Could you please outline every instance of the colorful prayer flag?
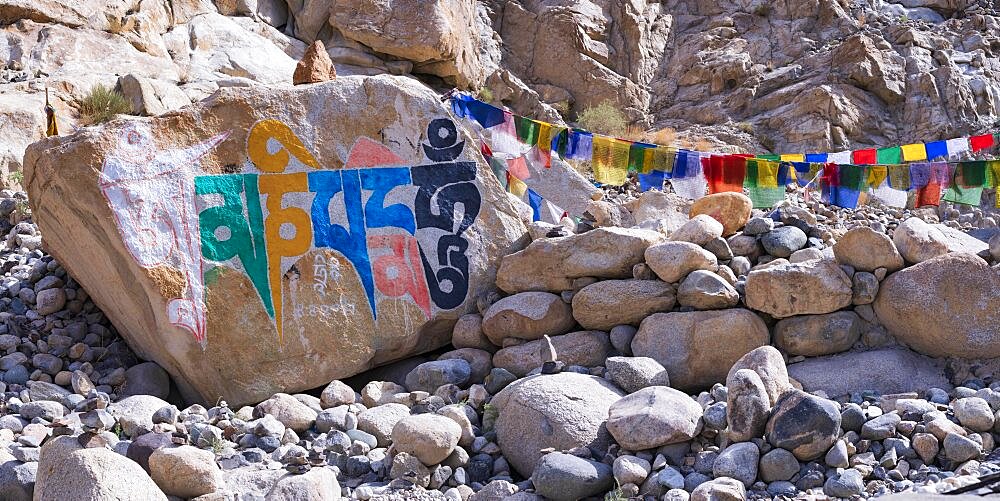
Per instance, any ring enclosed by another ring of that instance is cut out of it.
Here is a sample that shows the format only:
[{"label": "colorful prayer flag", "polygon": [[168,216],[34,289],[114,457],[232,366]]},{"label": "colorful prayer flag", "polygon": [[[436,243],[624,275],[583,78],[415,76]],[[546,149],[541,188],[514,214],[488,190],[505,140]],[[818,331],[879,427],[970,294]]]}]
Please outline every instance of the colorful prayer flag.
[{"label": "colorful prayer flag", "polygon": [[524,117],[516,116],[514,120],[518,139],[523,143],[527,145],[533,146],[537,144],[539,136],[539,132],[541,124],[533,120]]},{"label": "colorful prayer flag", "polygon": [[805,161],[805,155],[801,154],[784,154],[779,157],[780,161],[787,162],[801,162]]},{"label": "colorful prayer flag", "polygon": [[508,191],[513,194],[519,198],[523,198],[527,190],[527,186],[524,182],[517,178],[512,175],[508,172],[507,181],[508,179]]},{"label": "colorful prayer flag", "polygon": [[654,170],[647,174],[640,173],[638,177],[641,191],[645,192],[651,190],[651,189],[662,190],[665,177],[665,172],[660,170]]},{"label": "colorful prayer flag", "polygon": [[804,162],[817,163],[827,163],[829,154],[823,153],[821,154],[806,154],[804,158]]},{"label": "colorful prayer flag", "polygon": [[842,164],[847,164],[851,163],[852,159],[853,151],[841,151],[843,152],[830,153],[828,154],[827,163]]},{"label": "colorful prayer flag", "polygon": [[507,160],[507,171],[515,177],[523,181],[529,179],[531,175],[524,156],[520,156]]},{"label": "colorful prayer flag", "polygon": [[994,144],[994,138],[992,134],[986,134],[982,135],[969,137],[969,141],[972,151],[975,152],[991,148]]},{"label": "colorful prayer flag", "polygon": [[590,160],[593,153],[592,149],[593,135],[588,132],[574,129],[569,132],[565,158],[576,160]]},{"label": "colorful prayer flag", "polygon": [[877,150],[876,155],[876,161],[880,164],[899,164],[902,160],[902,154],[900,146],[894,146],[896,147],[882,148]]},{"label": "colorful prayer flag", "polygon": [[528,201],[529,205],[532,209],[533,214],[532,219],[534,221],[540,221],[542,217],[542,213],[541,212],[543,199],[539,194],[529,188],[527,189]]},{"label": "colorful prayer flag", "polygon": [[963,153],[969,151],[969,140],[966,138],[954,138],[946,141],[949,158],[957,158]]},{"label": "colorful prayer flag", "polygon": [[923,143],[914,143],[901,146],[903,159],[908,162],[927,160],[927,155],[926,148]]},{"label": "colorful prayer flag", "polygon": [[877,149],[863,149],[861,150],[855,150],[852,156],[854,165],[865,165],[877,163]]},{"label": "colorful prayer flag", "polygon": [[947,158],[949,153],[948,150],[947,141],[936,141],[934,142],[926,143],[925,145],[927,157],[929,160],[933,160],[941,158]]}]

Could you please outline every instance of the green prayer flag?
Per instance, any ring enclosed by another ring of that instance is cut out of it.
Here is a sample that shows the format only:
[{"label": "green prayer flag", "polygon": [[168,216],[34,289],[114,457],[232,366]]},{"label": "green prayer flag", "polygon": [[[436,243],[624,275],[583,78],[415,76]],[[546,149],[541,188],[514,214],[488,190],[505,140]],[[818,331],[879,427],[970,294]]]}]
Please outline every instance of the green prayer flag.
[{"label": "green prayer flag", "polygon": [[758,165],[756,160],[752,159],[748,159],[746,163],[746,174],[744,180],[744,187],[749,188],[758,187]]},{"label": "green prayer flag", "polygon": [[959,167],[956,171],[955,178],[956,183],[964,187],[982,187],[986,185],[986,161],[969,161],[959,163]]},{"label": "green prayer flag", "polygon": [[644,160],[645,151],[648,147],[635,143],[630,146],[628,162],[627,164],[629,172],[643,172]]},{"label": "green prayer flag", "polygon": [[780,161],[782,156],[778,155],[757,155],[756,158],[760,160],[775,161]]},{"label": "green prayer flag", "polygon": [[867,186],[867,166],[857,165],[841,165],[839,169],[840,186],[852,189],[852,190],[861,191]]},{"label": "green prayer flag", "polygon": [[963,188],[958,186],[953,185],[944,192],[942,200],[954,203],[973,206],[980,205],[983,189],[982,187]]},{"label": "green prayer flag", "polygon": [[754,186],[747,188],[748,197],[751,199],[753,208],[769,209],[785,199],[785,187],[764,187]]},{"label": "green prayer flag", "polygon": [[528,145],[533,145],[537,144],[539,134],[540,124],[530,119],[524,117],[516,116],[515,119],[515,126],[518,139],[522,142]]},{"label": "green prayer flag", "polygon": [[902,151],[900,146],[893,147],[883,148],[877,150],[876,155],[876,162],[880,164],[899,164],[902,160]]}]

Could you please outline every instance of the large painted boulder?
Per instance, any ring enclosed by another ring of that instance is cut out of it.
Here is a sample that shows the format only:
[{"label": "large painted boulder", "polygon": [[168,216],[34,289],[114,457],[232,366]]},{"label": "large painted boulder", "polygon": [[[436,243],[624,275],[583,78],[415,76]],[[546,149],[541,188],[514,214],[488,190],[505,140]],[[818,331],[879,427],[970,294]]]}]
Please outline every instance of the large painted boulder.
[{"label": "large painted boulder", "polygon": [[169,370],[188,400],[216,401],[220,396],[232,404],[256,402],[276,392],[300,391],[448,343],[455,320],[473,309],[478,298],[493,288],[498,258],[515,250],[527,230],[471,138],[430,90],[408,78],[382,76],[345,78],[300,88],[226,88],[202,103],[158,118],[119,120],[66,137],[51,138],[32,145],[26,154],[25,177],[35,217],[50,250],[86,289],[136,351]]}]

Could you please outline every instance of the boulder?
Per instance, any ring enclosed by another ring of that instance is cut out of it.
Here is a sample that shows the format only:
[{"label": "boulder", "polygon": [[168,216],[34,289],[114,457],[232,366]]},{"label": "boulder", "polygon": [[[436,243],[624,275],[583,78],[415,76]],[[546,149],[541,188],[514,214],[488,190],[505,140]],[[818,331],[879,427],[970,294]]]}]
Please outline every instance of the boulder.
[{"label": "boulder", "polygon": [[626,279],[632,277],[632,267],[644,261],[644,253],[649,246],[663,239],[663,235],[655,231],[612,227],[598,229],[565,237],[540,239],[532,242],[523,250],[504,256],[500,263],[496,278],[496,286],[511,294],[526,291],[547,291],[556,293],[573,288],[573,278],[592,277],[611,279]]},{"label": "boulder", "polygon": [[439,361],[448,360],[464,360],[470,367],[470,375],[467,382],[462,384],[468,384],[481,383],[493,368],[492,363],[492,353],[489,351],[471,348],[462,348],[444,353],[439,357]]},{"label": "boulder", "polygon": [[756,314],[744,309],[714,310],[716,311],[656,313],[643,320],[631,345],[633,355],[653,358],[666,368],[673,387],[687,391],[694,391],[707,388],[715,383],[724,381],[730,367],[745,354],[758,347],[768,344],[770,336],[766,325]]},{"label": "boulder", "polygon": [[695,270],[688,275],[679,286],[677,294],[677,300],[681,305],[700,310],[710,310],[730,308],[739,304],[739,294],[735,288],[721,276],[713,272],[702,270]]},{"label": "boulder", "polygon": [[[468,386],[472,373],[471,363],[461,358],[450,358],[440,360],[422,363],[416,367],[406,376],[405,385],[410,391],[424,391],[433,394],[440,386],[451,384],[459,386]],[[490,369],[486,369],[487,374]]]},{"label": "boulder", "polygon": [[637,451],[656,448],[662,446],[691,440],[701,431],[703,411],[700,405],[685,393],[666,386],[652,386],[640,390],[621,399],[611,405],[607,419],[607,428],[618,443],[627,450]]},{"label": "boulder", "polygon": [[375,437],[379,447],[388,447],[391,443],[392,433],[397,423],[403,419],[410,415],[410,409],[405,405],[397,403],[388,403],[361,411],[357,417],[357,427],[358,429]]},{"label": "boulder", "polygon": [[747,488],[755,482],[757,477],[760,451],[757,445],[751,442],[734,443],[723,450],[713,463],[713,475],[717,478],[726,477],[738,480]]},{"label": "boulder", "polygon": [[747,498],[746,488],[741,481],[727,477],[720,477],[705,482],[694,488],[691,492],[690,501],[745,501]]},{"label": "boulder", "polygon": [[802,230],[794,226],[783,226],[774,229],[762,235],[760,241],[767,253],[773,256],[781,258],[788,258],[793,253],[804,247],[807,243],[808,237]]},{"label": "boulder", "polygon": [[315,421],[318,412],[292,396],[284,393],[278,393],[254,407],[254,417],[259,418],[267,414],[271,415],[285,426],[299,433],[304,432],[310,428]]},{"label": "boulder", "polygon": [[7,501],[31,501],[36,484],[39,462],[33,461],[23,463],[6,453],[0,459],[0,499]]},{"label": "boulder", "polygon": [[[338,0],[335,7],[310,15],[304,12],[301,17],[312,27],[326,18],[335,30],[348,40],[360,43],[378,53],[413,62],[415,73],[432,74],[457,87],[478,89],[484,83],[486,75],[485,61],[480,61],[479,35],[475,2],[471,0],[448,1],[396,0],[385,2],[372,2],[364,0]],[[319,39],[322,33],[315,33],[314,27],[308,38],[298,37],[307,40]]]},{"label": "boulder", "polygon": [[988,241],[981,240],[961,230],[942,224],[933,225],[944,235],[944,241],[950,253],[966,253],[975,254],[985,258],[989,258],[989,246]]},{"label": "boulder", "polygon": [[145,501],[166,501],[167,497],[139,464],[107,448],[82,448],[74,436],[60,436],[47,441],[42,447],[35,485],[34,499],[42,500],[107,499]]},{"label": "boulder", "polygon": [[[607,333],[600,331],[580,331],[550,338],[556,350],[558,359],[567,365],[576,365],[586,367],[597,367],[603,365],[611,349],[610,341]],[[507,370],[519,377],[523,377],[536,368],[541,367],[543,360],[539,352],[547,342],[543,339],[504,348],[496,352],[493,357],[493,365]]]},{"label": "boulder", "polygon": [[771,405],[766,387],[758,374],[750,369],[739,369],[725,382],[728,389],[726,413],[728,425],[728,436],[732,442],[745,442],[763,436]]},{"label": "boulder", "polygon": [[573,296],[572,305],[573,318],[585,329],[608,331],[618,325],[638,325],[641,321],[652,313],[670,311],[675,303],[675,290],[670,284],[659,280],[605,280],[586,286]]},{"label": "boulder", "polygon": [[735,373],[741,369],[750,369],[757,373],[763,383],[768,395],[770,404],[773,405],[780,397],[784,393],[792,388],[784,361],[780,352],[769,344],[752,350],[743,356],[733,364],[728,373],[726,379],[727,387],[734,379]]},{"label": "boulder", "polygon": [[659,278],[665,282],[672,283],[679,282],[690,273],[696,270],[705,270],[714,271],[717,267],[717,260],[716,256],[698,245],[688,242],[668,241],[652,245],[645,251],[645,262]]},{"label": "boulder", "polygon": [[163,399],[167,399],[170,392],[170,380],[168,374],[160,366],[153,362],[144,362],[128,368],[125,372],[125,386],[122,396],[143,395],[151,395]]},{"label": "boulder", "polygon": [[655,360],[647,357],[608,357],[605,362],[606,370],[606,377],[617,386],[629,394],[646,387],[653,386],[669,386],[669,377],[665,368]]},{"label": "boulder", "polygon": [[509,337],[531,340],[539,339],[546,335],[553,336],[569,332],[575,324],[571,306],[562,300],[558,295],[546,292],[522,292],[504,298],[491,305],[484,314],[482,320],[482,331],[492,343],[499,346],[504,338]]},{"label": "boulder", "polygon": [[894,230],[893,243],[905,260],[910,263],[919,263],[938,256],[943,255],[949,252],[946,238],[937,226],[929,224],[916,217],[911,217],[904,221]]},{"label": "boulder", "polygon": [[355,391],[351,387],[339,380],[332,380],[323,390],[320,397],[321,408],[325,409],[345,405],[349,405],[355,403],[356,397]]},{"label": "boulder", "polygon": [[832,354],[848,351],[861,337],[862,321],[858,315],[852,311],[841,311],[833,313],[820,315],[805,315],[786,318],[779,321],[774,327],[774,345],[790,355],[795,356],[799,355],[812,357]]},{"label": "boulder", "polygon": [[612,488],[613,479],[611,467],[602,463],[559,452],[552,452],[544,456],[533,471],[531,479],[537,494],[554,501],[575,501],[581,499],[603,494]]},{"label": "boulder", "polygon": [[811,358],[787,366],[788,374],[802,385],[802,389],[809,392],[822,391],[832,397],[850,394],[857,391],[872,390],[880,394],[890,394],[916,391],[921,392],[929,388],[951,388],[943,362],[922,356],[905,349],[880,349],[870,351]]},{"label": "boulder", "polygon": [[298,501],[302,500],[319,501],[338,501],[344,499],[340,496],[341,490],[335,471],[330,468],[314,468],[303,474],[295,474],[289,473],[279,477],[264,498],[275,501]]},{"label": "boulder", "polygon": [[851,266],[858,271],[872,272],[879,268],[886,268],[890,273],[901,269],[904,265],[904,260],[889,237],[868,227],[859,226],[850,230],[840,238],[833,247],[834,254],[838,262]]},{"label": "boulder", "polygon": [[[527,231],[466,130],[452,123],[435,93],[412,79],[383,75],[375,77],[345,77],[312,86],[223,88],[210,99],[170,115],[146,120],[118,120],[73,136],[53,137],[34,144],[25,156],[25,180],[35,219],[51,252],[84,287],[135,350],[170,373],[185,399],[215,402],[220,396],[233,406],[262,401],[277,391],[296,392],[448,344],[456,319],[474,309],[477,298],[492,289],[496,263]],[[246,207],[244,193],[260,193],[263,199]],[[298,229],[291,240],[279,227]],[[409,195],[385,199],[392,189]],[[322,211],[324,198],[339,201]],[[377,117],[370,120],[342,120],[346,117]],[[232,174],[231,165],[245,166],[245,170]],[[457,204],[466,208],[460,213],[447,209]],[[450,249],[447,256],[437,256],[438,248]],[[607,247],[621,253],[621,243]],[[634,252],[640,262],[643,248]]]},{"label": "boulder", "polygon": [[215,462],[215,457],[212,452],[187,445],[174,448],[161,448],[154,451],[149,458],[149,467],[150,475],[156,483],[166,494],[183,498],[192,498],[217,491],[224,486],[224,482],[221,471]]},{"label": "boulder", "polygon": [[779,399],[772,410],[766,428],[766,438],[771,445],[789,450],[801,461],[811,461],[823,456],[836,440],[840,431],[841,417],[840,410],[835,402],[796,390],[790,390]]},{"label": "boulder", "polygon": [[951,253],[925,261],[892,274],[882,282],[874,306],[879,321],[900,342],[921,353],[934,357],[990,358],[1000,357],[1000,310],[995,303],[1000,294],[1000,274],[979,257],[964,253]]},{"label": "boulder", "polygon": [[745,301],[749,308],[767,313],[776,318],[783,318],[797,315],[830,313],[850,305],[853,297],[851,280],[835,261],[827,260],[815,260],[801,263],[783,263],[753,270],[747,276],[745,291]]},{"label": "boulder", "polygon": [[556,374],[532,376],[510,384],[494,397],[490,404],[498,411],[494,427],[503,455],[514,469],[525,477],[530,475],[543,455],[542,449],[568,450],[580,446],[588,447],[597,454],[603,455],[610,443],[610,436],[605,425],[610,407],[622,396],[622,392],[603,379],[570,372]]},{"label": "boulder", "polygon": [[482,316],[477,313],[470,313],[459,318],[454,327],[452,334],[452,344],[456,349],[469,348],[479,349],[491,352],[495,352],[497,348],[482,331]]},{"label": "boulder", "polygon": [[107,411],[114,416],[122,427],[122,431],[128,436],[133,438],[152,430],[153,426],[152,418],[154,413],[160,409],[170,405],[166,401],[150,395],[134,395],[123,399],[108,406]]},{"label": "boulder", "polygon": [[725,192],[705,196],[695,201],[691,206],[689,214],[692,218],[701,214],[709,215],[723,225],[723,236],[728,237],[742,229],[750,219],[752,208],[752,202],[749,197],[741,193]]},{"label": "boulder", "polygon": [[457,445],[462,434],[462,430],[458,423],[447,417],[434,414],[420,414],[405,417],[396,423],[391,434],[394,450],[411,454],[418,458],[424,465],[431,466],[439,464],[449,456]]},{"label": "boulder", "polygon": [[690,220],[670,235],[670,240],[681,242],[689,242],[700,246],[705,244],[714,239],[722,236],[724,229],[723,225],[711,216],[704,214],[692,215]]}]

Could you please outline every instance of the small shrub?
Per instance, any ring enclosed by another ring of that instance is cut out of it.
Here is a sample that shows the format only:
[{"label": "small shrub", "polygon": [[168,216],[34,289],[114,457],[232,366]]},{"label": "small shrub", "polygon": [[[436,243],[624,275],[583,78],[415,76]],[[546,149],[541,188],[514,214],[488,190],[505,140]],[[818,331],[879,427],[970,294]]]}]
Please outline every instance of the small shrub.
[{"label": "small shrub", "polygon": [[478,92],[478,99],[484,102],[488,103],[492,103],[495,97],[493,93],[489,88],[483,87]]},{"label": "small shrub", "polygon": [[748,134],[753,134],[753,125],[748,122],[739,122],[734,126],[739,130]]},{"label": "small shrub", "polygon": [[754,13],[755,15],[765,17],[770,13],[771,9],[770,3],[766,1],[760,4],[755,8]]},{"label": "small shrub", "polygon": [[667,127],[651,133],[651,138],[653,143],[659,145],[670,146],[674,144],[677,139],[677,133],[675,129]]},{"label": "small shrub", "polygon": [[577,118],[577,122],[580,127],[591,132],[605,135],[616,136],[620,136],[624,134],[628,124],[625,116],[611,101],[605,101],[595,106],[586,108],[580,112]]},{"label": "small shrub", "polygon": [[625,129],[624,133],[619,138],[635,142],[648,142],[650,139],[650,135],[641,127],[633,125],[628,125]]},{"label": "small shrub", "polygon": [[119,92],[102,84],[98,84],[91,88],[87,95],[77,102],[81,121],[87,125],[95,125],[110,121],[118,114],[133,114],[134,112],[130,102]]},{"label": "small shrub", "polygon": [[23,185],[24,176],[22,171],[15,171],[8,174],[8,183],[11,184]]},{"label": "small shrub", "polygon": [[906,24],[909,20],[908,16],[905,14],[904,14],[900,16],[899,20],[900,24]]}]

